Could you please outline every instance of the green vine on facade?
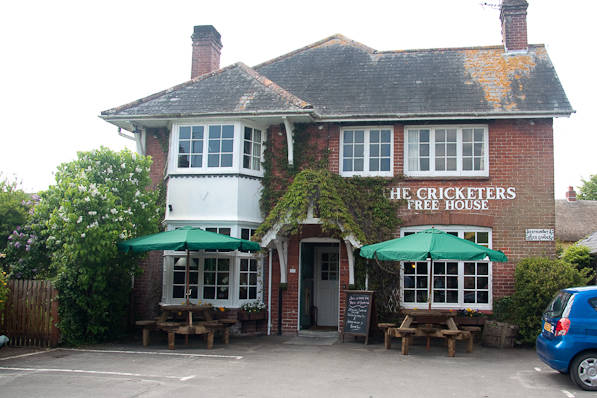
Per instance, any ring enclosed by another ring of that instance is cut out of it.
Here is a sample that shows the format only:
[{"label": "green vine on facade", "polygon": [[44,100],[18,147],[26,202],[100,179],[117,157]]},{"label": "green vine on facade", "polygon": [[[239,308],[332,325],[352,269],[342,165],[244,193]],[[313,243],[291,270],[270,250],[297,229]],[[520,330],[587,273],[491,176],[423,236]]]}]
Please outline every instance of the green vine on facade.
[{"label": "green vine on facade", "polygon": [[[270,135],[268,142],[272,143],[265,151],[263,190],[260,204],[265,220],[255,233],[254,239],[258,240],[278,223],[283,224],[285,234],[300,233],[301,222],[307,218],[310,207],[320,220],[324,231],[334,237],[341,238],[351,234],[363,244],[375,243],[393,238],[397,227],[400,223],[398,216],[398,208],[402,202],[390,200],[388,191],[391,185],[400,180],[400,176],[392,178],[370,177],[343,177],[329,171],[329,146],[323,149],[317,145],[316,137],[308,131],[306,125],[296,125],[294,132],[294,167],[289,166],[287,160],[287,148],[284,142],[276,147]],[[361,289],[365,288],[365,279],[367,274],[369,282],[368,288],[376,291],[377,299],[376,304],[379,320],[394,320],[399,306],[398,290],[399,280],[395,273],[390,273],[359,256],[355,256],[355,287]],[[396,267],[392,262],[388,267]]]}]

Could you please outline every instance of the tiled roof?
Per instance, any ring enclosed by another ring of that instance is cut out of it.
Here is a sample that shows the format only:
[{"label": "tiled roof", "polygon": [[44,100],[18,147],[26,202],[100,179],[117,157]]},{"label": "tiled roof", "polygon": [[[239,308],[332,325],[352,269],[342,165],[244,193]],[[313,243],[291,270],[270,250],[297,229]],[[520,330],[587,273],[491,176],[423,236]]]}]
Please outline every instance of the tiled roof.
[{"label": "tiled roof", "polygon": [[[103,113],[103,115],[172,115],[282,111],[308,109],[310,104],[316,116],[331,118],[359,118],[490,117],[524,115],[568,115],[573,111],[543,45],[530,46],[527,53],[506,54],[502,47],[487,47],[394,51],[380,52],[348,39],[341,35],[335,35],[252,68],[237,64],[139,101]],[[259,84],[263,79],[272,84]]]},{"label": "tiled roof", "polygon": [[591,200],[580,200],[569,202],[566,200],[556,200],[556,238],[561,241],[570,242],[575,242],[586,237],[597,230],[597,201]]},{"label": "tiled roof", "polygon": [[241,63],[237,63],[209,74],[200,76],[187,82],[128,104],[103,112],[103,116],[117,115],[121,116],[152,115],[198,115],[221,114],[282,113],[310,109],[311,105],[285,90],[247,66]]}]

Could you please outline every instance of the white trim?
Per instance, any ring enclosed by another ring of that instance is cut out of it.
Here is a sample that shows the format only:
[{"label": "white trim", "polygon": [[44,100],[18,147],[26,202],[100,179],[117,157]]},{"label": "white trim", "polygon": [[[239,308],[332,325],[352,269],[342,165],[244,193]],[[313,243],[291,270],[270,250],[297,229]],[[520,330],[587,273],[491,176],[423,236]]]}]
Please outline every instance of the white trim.
[{"label": "white trim", "polygon": [[[445,260],[433,260],[435,261],[458,262],[458,303],[432,303],[432,308],[439,309],[461,309],[470,308],[478,310],[493,310],[493,269],[491,261],[469,261],[474,263],[483,262],[487,262],[488,266],[488,303],[464,303],[464,265],[465,261]],[[463,236],[464,232],[488,232],[488,247],[492,249],[492,228],[476,226],[456,225],[419,225],[421,226],[401,227],[399,236],[403,237],[406,232],[419,232],[432,227],[442,231],[451,232],[458,232],[461,239]],[[418,308],[427,307],[428,303],[420,303],[404,302],[404,262],[400,262],[400,305],[404,308]],[[426,289],[428,290],[431,282],[429,275],[430,266],[431,261],[427,260],[427,276],[428,284]]]},{"label": "white trim", "polygon": [[293,159],[293,154],[294,134],[293,125],[291,121],[285,116],[283,117],[282,117],[284,124],[286,132],[287,142],[288,164],[292,166],[294,162]]},{"label": "white trim", "polygon": [[[394,126],[347,126],[340,129],[339,169],[340,175],[344,177],[359,176],[375,176],[390,177],[394,175]],[[390,163],[390,171],[369,171],[370,149],[370,130],[390,130],[390,153],[389,157]],[[363,171],[343,171],[344,132],[348,130],[364,130],[364,136]]]},{"label": "white trim", "polygon": [[[489,177],[489,126],[486,124],[455,125],[410,125],[404,126],[403,141],[403,163],[404,175],[408,177]],[[457,154],[456,159],[458,168],[454,171],[438,171],[434,170],[435,152],[435,129],[457,129]],[[471,170],[462,170],[462,130],[479,128],[484,129],[484,169],[479,171]],[[408,135],[409,131],[422,129],[429,130],[429,171],[409,170],[408,145]]]},{"label": "white trim", "polygon": [[276,249],[278,253],[280,269],[280,283],[287,283],[287,274],[288,252],[288,239],[283,239],[277,238],[275,242]]}]

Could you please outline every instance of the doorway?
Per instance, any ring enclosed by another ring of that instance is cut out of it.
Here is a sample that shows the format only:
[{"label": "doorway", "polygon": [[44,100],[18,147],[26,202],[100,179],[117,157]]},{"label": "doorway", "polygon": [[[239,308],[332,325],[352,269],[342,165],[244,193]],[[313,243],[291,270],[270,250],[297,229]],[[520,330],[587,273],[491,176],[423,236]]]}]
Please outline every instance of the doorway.
[{"label": "doorway", "polygon": [[319,328],[337,328],[339,311],[339,243],[309,243],[303,242],[301,246],[301,288],[300,329]]}]

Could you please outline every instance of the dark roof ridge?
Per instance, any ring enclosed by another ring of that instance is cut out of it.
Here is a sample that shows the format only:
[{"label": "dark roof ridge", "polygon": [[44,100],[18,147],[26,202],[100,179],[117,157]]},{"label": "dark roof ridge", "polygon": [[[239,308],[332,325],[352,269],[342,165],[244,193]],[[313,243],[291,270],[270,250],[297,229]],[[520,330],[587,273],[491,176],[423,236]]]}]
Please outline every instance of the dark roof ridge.
[{"label": "dark roof ridge", "polygon": [[256,80],[266,88],[274,92],[279,96],[285,99],[293,105],[301,109],[312,109],[313,107],[311,104],[303,100],[280,86],[266,77],[262,75],[242,62],[239,62],[234,65],[236,65],[247,74],[252,78]]},{"label": "dark roof ridge", "polygon": [[337,33],[318,41],[290,52],[274,58],[256,65],[252,68],[255,69],[295,55],[302,52],[315,48],[324,44],[329,41],[335,40],[339,40],[353,46],[361,49],[372,54],[378,51],[361,43],[350,39],[342,34]]},{"label": "dark roof ridge", "polygon": [[119,112],[138,105],[145,103],[161,96],[178,90],[195,83],[195,82],[206,79],[213,76],[224,72],[225,71],[239,67],[241,63],[238,62],[212,72],[201,75],[187,81],[150,95],[130,102],[117,107],[106,110],[101,112],[101,115],[107,115]]},{"label": "dark roof ridge", "polygon": [[[376,53],[382,55],[387,54],[402,53],[425,52],[434,52],[453,51],[476,50],[504,49],[503,45],[489,45],[487,46],[456,47],[434,48],[413,49],[395,50],[390,50],[376,51]],[[528,47],[531,48],[545,48],[545,44],[529,44]],[[516,56],[520,53],[515,53]]]}]

